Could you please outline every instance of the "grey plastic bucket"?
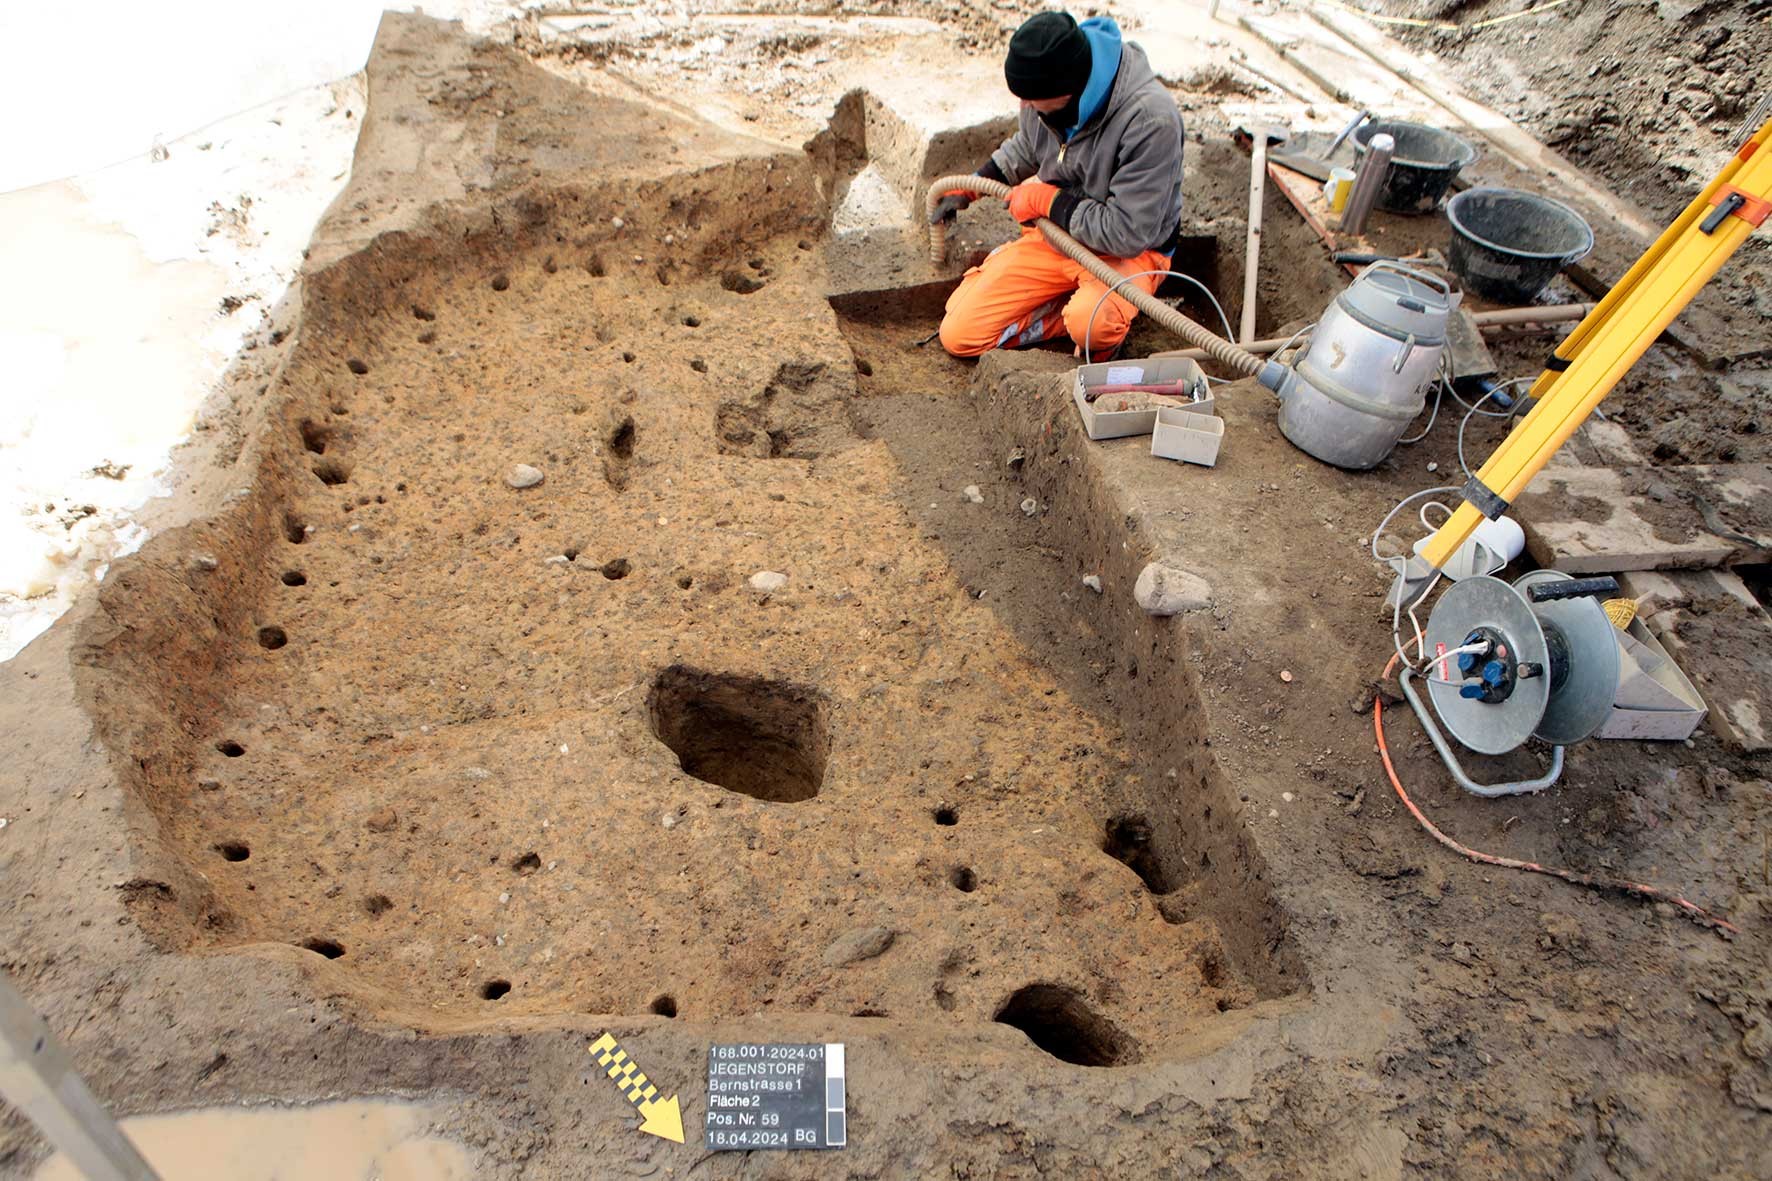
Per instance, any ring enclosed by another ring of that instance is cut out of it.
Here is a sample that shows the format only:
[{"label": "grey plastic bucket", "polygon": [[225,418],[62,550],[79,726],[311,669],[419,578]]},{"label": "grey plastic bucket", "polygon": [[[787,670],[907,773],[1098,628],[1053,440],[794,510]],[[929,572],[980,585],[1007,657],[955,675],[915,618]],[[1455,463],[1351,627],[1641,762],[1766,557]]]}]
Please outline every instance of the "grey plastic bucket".
[{"label": "grey plastic bucket", "polygon": [[1509,306],[1532,304],[1562,268],[1586,255],[1595,245],[1589,224],[1569,206],[1537,194],[1505,188],[1473,188],[1457,195],[1447,205],[1447,216],[1453,230],[1448,262],[1467,290],[1483,298]]},{"label": "grey plastic bucket", "polygon": [[1475,159],[1478,151],[1464,139],[1442,129],[1404,121],[1379,121],[1366,123],[1353,132],[1357,168],[1363,164],[1371,138],[1378,134],[1389,134],[1395,142],[1392,160],[1377,199],[1378,208],[1394,213],[1417,214],[1433,212],[1461,169]]}]

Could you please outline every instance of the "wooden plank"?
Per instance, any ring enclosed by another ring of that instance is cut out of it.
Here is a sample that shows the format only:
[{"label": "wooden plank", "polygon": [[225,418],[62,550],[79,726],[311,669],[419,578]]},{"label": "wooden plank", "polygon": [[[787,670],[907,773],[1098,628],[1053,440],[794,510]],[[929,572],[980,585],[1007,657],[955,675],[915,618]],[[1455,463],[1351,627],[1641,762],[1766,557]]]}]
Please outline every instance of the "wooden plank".
[{"label": "wooden plank", "polygon": [[1541,566],[1576,574],[1675,569],[1700,569],[1745,562],[1772,560],[1772,539],[1753,540],[1732,534],[1743,526],[1731,521],[1772,520],[1772,516],[1753,516],[1761,505],[1772,503],[1772,465],[1743,464],[1658,468],[1546,467],[1516,502],[1514,515],[1526,530],[1528,550]]},{"label": "wooden plank", "polygon": [[[1267,166],[1268,176],[1301,216],[1319,237],[1330,252],[1345,249],[1372,250],[1372,246],[1363,238],[1338,234],[1330,230],[1326,223],[1328,212],[1321,183],[1283,166],[1270,162]],[[1359,266],[1345,262],[1343,266],[1350,275],[1358,273]]]},{"label": "wooden plank", "polygon": [[1710,726],[1726,744],[1742,752],[1755,753],[1772,749],[1772,661],[1765,655],[1772,650],[1772,619],[1740,578],[1724,570],[1633,573],[1620,579],[1627,594],[1640,600],[1643,621],[1697,688],[1708,709]]},{"label": "wooden plank", "polygon": [[1259,17],[1244,15],[1237,21],[1241,27],[1271,47],[1281,58],[1339,101],[1378,112],[1394,111],[1423,105],[1408,85],[1391,72],[1374,66],[1364,55],[1351,50],[1337,38],[1293,14],[1270,13]]},{"label": "wooden plank", "polygon": [[[1330,252],[1344,251],[1375,254],[1410,259],[1422,253],[1425,245],[1435,252],[1421,264],[1431,267],[1444,266],[1436,247],[1443,241],[1442,226],[1427,219],[1406,217],[1376,212],[1368,221],[1365,233],[1360,235],[1345,234],[1329,227],[1336,216],[1329,211],[1321,183],[1289,167],[1275,163],[1270,159],[1267,168],[1269,179],[1320,238]],[[1348,262],[1341,264],[1350,274],[1357,274],[1366,264]]]}]

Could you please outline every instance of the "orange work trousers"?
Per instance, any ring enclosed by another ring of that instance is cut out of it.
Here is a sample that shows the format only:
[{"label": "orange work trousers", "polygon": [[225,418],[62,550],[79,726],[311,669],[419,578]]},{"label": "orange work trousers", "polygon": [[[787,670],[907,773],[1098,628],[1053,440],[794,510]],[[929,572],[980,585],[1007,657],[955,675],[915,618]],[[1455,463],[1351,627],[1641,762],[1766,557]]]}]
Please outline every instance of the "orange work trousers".
[{"label": "orange work trousers", "polygon": [[[980,266],[969,269],[947,303],[940,329],[942,347],[955,356],[975,356],[995,348],[1014,348],[1038,343],[1064,332],[1081,348],[1087,339],[1091,350],[1098,354],[1122,342],[1138,310],[1117,293],[1102,301],[1107,286],[1051,246],[1037,229],[1026,228],[1021,237],[996,248]],[[1169,258],[1153,250],[1128,259],[1106,258],[1105,262],[1121,275],[1168,268]],[[1152,294],[1166,276],[1153,273],[1128,282]]]}]

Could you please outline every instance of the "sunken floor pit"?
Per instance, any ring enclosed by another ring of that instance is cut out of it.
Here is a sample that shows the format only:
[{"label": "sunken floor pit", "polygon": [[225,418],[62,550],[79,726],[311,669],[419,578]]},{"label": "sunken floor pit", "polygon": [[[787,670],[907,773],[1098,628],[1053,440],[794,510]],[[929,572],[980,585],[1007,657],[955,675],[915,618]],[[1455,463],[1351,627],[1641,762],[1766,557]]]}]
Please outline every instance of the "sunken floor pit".
[{"label": "sunken floor pit", "polygon": [[1147,742],[1095,707],[1075,669],[1094,657],[1070,620],[1080,583],[1022,599],[983,590],[977,554],[1044,563],[1064,537],[1031,518],[942,356],[899,371],[851,349],[871,331],[865,315],[842,330],[823,289],[821,183],[807,157],[726,140],[704,167],[633,186],[614,180],[501,196],[494,218],[448,213],[420,232],[385,235],[311,279],[297,350],[267,395],[256,482],[224,514],[177,539],[214,562],[144,561],[105,585],[106,624],[89,652],[97,711],[128,785],[137,864],[129,911],[165,950],[196,954],[273,943],[326,960],[321,980],[367,1016],[423,1030],[467,1030],[527,1016],[650,1014],[700,1021],[774,1011],[954,1025],[1001,1022],[1025,1033],[1029,1051],[1092,1067],[1172,1058],[1188,1032],[1301,986],[1278,915],[1200,740],[1198,711],[1183,694],[1151,703]]}]

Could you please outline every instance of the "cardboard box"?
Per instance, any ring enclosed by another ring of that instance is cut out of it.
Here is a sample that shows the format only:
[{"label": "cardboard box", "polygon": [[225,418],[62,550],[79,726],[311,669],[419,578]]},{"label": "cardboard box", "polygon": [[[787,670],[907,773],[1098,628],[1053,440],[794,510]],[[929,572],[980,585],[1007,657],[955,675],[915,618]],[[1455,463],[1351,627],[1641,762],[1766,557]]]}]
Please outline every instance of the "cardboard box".
[{"label": "cardboard box", "polygon": [[1210,467],[1215,466],[1223,439],[1225,427],[1223,420],[1211,414],[1197,413],[1190,409],[1163,407],[1158,410],[1151,443],[1151,455]]},{"label": "cardboard box", "polygon": [[1603,739],[1625,739],[1675,741],[1687,739],[1708,714],[1700,694],[1640,619],[1635,619],[1627,631],[1619,634],[1621,653],[1620,683],[1612,710],[1594,736]]},{"label": "cardboard box", "polygon": [[[1089,439],[1095,440],[1148,435],[1153,432],[1159,407],[1167,407],[1208,414],[1213,413],[1213,403],[1202,369],[1190,358],[1160,358],[1127,360],[1080,366],[1073,377],[1073,397]],[[1085,397],[1090,389],[1111,384],[1170,384],[1178,381],[1194,391],[1193,397],[1183,398],[1144,393],[1105,395],[1092,402]]]}]

